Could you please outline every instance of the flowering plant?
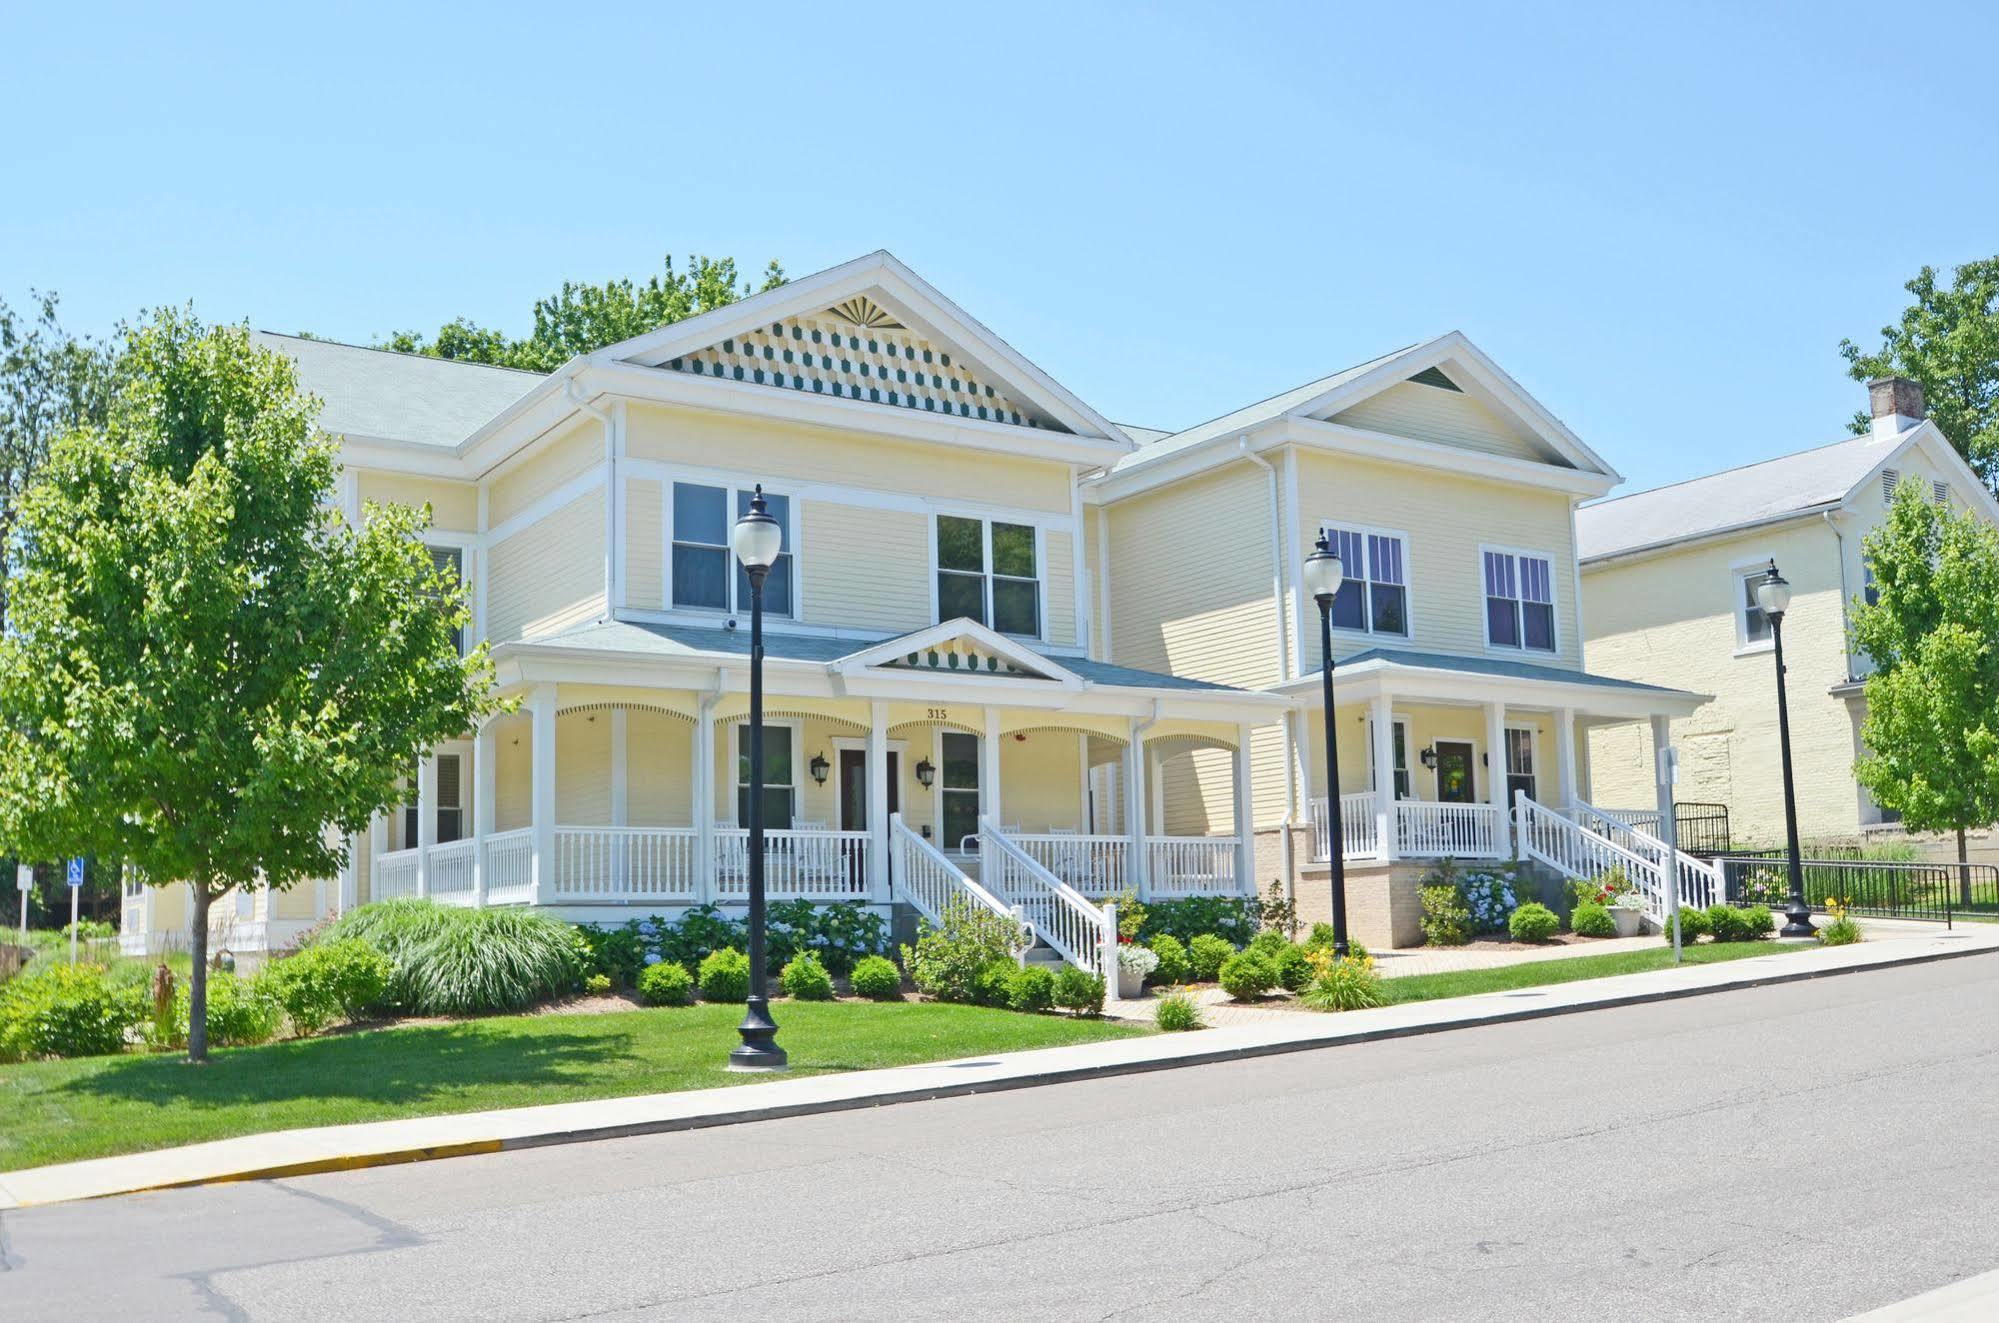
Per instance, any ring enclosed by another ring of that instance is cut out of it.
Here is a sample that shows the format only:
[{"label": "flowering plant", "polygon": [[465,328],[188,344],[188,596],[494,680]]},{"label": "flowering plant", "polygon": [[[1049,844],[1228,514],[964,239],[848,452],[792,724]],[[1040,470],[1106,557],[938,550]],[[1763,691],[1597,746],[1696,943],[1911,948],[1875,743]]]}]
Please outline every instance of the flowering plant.
[{"label": "flowering plant", "polygon": [[1132,943],[1121,943],[1118,948],[1118,963],[1121,971],[1143,977],[1151,974],[1159,965],[1159,956],[1149,948]]},{"label": "flowering plant", "polygon": [[1518,903],[1511,876],[1501,871],[1480,869],[1465,873],[1459,883],[1459,889],[1476,931],[1493,932],[1504,930],[1513,911]]}]

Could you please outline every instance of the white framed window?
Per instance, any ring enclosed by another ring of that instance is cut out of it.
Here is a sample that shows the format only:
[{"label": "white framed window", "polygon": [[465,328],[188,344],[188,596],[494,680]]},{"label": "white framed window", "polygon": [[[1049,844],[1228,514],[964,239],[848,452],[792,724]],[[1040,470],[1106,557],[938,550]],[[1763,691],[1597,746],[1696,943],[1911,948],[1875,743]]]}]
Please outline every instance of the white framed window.
[{"label": "white framed window", "polygon": [[[762,804],[763,826],[768,830],[789,830],[795,820],[797,797],[797,752],[802,738],[797,723],[767,720],[763,724],[763,759]],[[740,827],[748,825],[751,786],[750,763],[750,729],[747,721],[735,724],[736,766],[735,824]]]},{"label": "white framed window", "polygon": [[[426,549],[431,557],[434,568],[449,575],[452,581],[461,585],[465,584],[464,568],[465,552],[464,547],[452,545],[426,544]],[[456,649],[462,657],[466,648],[466,637],[464,625],[454,627],[453,636]]]},{"label": "white framed window", "polygon": [[1486,643],[1488,647],[1554,653],[1558,648],[1551,559],[1544,555],[1500,549],[1481,548],[1485,604]]},{"label": "white framed window", "polygon": [[964,839],[977,834],[981,799],[980,772],[980,737],[962,731],[940,730],[938,739],[939,773],[937,779],[941,846],[946,850],[957,851]]},{"label": "white framed window", "polygon": [[1736,567],[1733,572],[1733,586],[1738,637],[1738,650],[1759,650],[1772,646],[1770,623],[1755,595],[1757,587],[1769,577],[1769,564],[1767,560]]},{"label": "white framed window", "polygon": [[1535,749],[1535,732],[1530,728],[1507,727],[1504,732],[1505,748],[1506,803],[1510,806],[1518,792],[1524,792],[1529,799],[1537,799]]},{"label": "white framed window", "polygon": [[1399,533],[1326,523],[1321,527],[1342,563],[1344,579],[1331,607],[1331,622],[1334,628],[1406,638],[1410,636],[1406,538]]},{"label": "white framed window", "polygon": [[[1413,790],[1408,761],[1409,735],[1407,719],[1397,717],[1392,721],[1393,775],[1395,799],[1402,800],[1413,798]],[[1376,784],[1373,724],[1371,717],[1367,724],[1368,735],[1367,746],[1368,782],[1370,789]]]},{"label": "white framed window", "polygon": [[[734,561],[728,539],[735,520],[747,511],[754,492],[748,487],[706,483],[674,481],[669,499],[669,606],[734,614],[750,609],[750,589],[747,575]],[[768,511],[783,529],[780,554],[764,582],[764,607],[771,615],[794,616],[794,529],[789,495],[764,491]]]},{"label": "white framed window", "polygon": [[1041,638],[1042,624],[1039,531],[1034,525],[940,513],[935,518],[934,563],[937,622],[964,617],[989,626],[1000,633],[1033,639]]}]

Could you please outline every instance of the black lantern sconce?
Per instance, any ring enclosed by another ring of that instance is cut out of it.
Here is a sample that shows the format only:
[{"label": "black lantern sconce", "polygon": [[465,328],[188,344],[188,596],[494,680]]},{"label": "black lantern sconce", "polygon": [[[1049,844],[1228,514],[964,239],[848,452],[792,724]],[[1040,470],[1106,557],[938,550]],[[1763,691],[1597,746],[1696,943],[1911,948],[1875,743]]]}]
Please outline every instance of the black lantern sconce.
[{"label": "black lantern sconce", "polygon": [[815,755],[809,763],[809,770],[816,784],[824,786],[830,769],[830,765],[824,754],[820,753]]},{"label": "black lantern sconce", "polygon": [[1434,744],[1421,750],[1419,755],[1422,765],[1427,769],[1434,770],[1438,763],[1438,756]]},{"label": "black lantern sconce", "polygon": [[919,761],[914,768],[915,774],[921,786],[927,789],[931,787],[934,781],[935,771],[934,765],[926,758]]}]

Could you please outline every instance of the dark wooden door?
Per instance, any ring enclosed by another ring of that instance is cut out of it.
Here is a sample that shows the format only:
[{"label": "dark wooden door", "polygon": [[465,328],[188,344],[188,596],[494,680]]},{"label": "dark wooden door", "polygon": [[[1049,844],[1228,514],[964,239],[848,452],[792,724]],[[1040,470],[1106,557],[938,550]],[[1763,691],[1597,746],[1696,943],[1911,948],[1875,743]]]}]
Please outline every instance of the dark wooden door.
[{"label": "dark wooden door", "polygon": [[[839,752],[840,794],[840,829],[850,831],[866,830],[868,783],[865,750],[842,748]],[[891,751],[887,756],[887,812],[892,813],[899,811],[899,756]]]},{"label": "dark wooden door", "polygon": [[1438,800],[1449,803],[1473,803],[1476,799],[1474,751],[1469,743],[1439,740],[1434,745],[1437,761],[1436,772]]}]

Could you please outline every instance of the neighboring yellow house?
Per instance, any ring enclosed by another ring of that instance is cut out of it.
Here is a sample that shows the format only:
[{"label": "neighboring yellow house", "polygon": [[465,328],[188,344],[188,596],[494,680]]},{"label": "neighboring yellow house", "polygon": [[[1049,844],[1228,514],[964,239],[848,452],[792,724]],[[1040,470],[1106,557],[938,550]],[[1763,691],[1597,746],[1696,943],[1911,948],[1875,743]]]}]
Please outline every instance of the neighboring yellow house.
[{"label": "neighboring yellow house", "polygon": [[[1768,625],[1754,605],[1754,584],[1773,558],[1795,595],[1783,627],[1800,832],[1804,838],[1848,838],[1895,824],[1852,778],[1864,705],[1864,660],[1849,648],[1849,605],[1869,590],[1862,541],[1884,518],[1889,497],[1899,483],[1917,483],[1934,498],[1999,522],[1999,505],[1925,414],[1916,383],[1892,378],[1869,383],[1873,428],[1864,436],[1582,508],[1578,519],[1589,661],[1601,672],[1712,694],[1712,700],[1673,724],[1672,738],[1680,750],[1679,801],[1726,806],[1729,832],[1736,847],[1782,844],[1784,828],[1774,669]],[[1626,727],[1592,733],[1589,750],[1590,779],[1600,804],[1653,804],[1650,732]]]},{"label": "neighboring yellow house", "polygon": [[[1689,714],[1700,696],[1583,672],[1573,509],[1618,476],[1461,335],[1442,336],[1173,436],[1112,425],[888,254],[879,252],[535,374],[266,334],[259,342],[293,358],[343,449],[342,507],[351,522],[379,503],[428,504],[431,548],[471,585],[472,641],[490,641],[501,687],[522,709],[439,747],[412,773],[410,801],[354,840],[342,875],[280,895],[250,893],[217,907],[218,940],[241,951],[273,948],[327,915],[382,897],[420,895],[457,905],[524,904],[590,923],[746,899],[746,797],[761,794],[771,830],[770,895],[936,913],[953,898],[1018,915],[1063,959],[1101,961],[1105,897],[1248,896],[1270,880],[1323,881],[1330,824],[1318,691],[1316,606],[1299,597],[1299,566],[1322,526],[1339,542],[1352,585],[1337,600],[1342,742],[1338,801],[1356,871],[1355,932],[1377,946],[1416,941],[1415,860],[1532,858],[1569,875],[1621,866],[1658,897],[1667,855],[1652,837],[1595,818],[1579,792],[1578,730]],[[728,531],[760,483],[787,538],[767,593],[768,774],[761,788],[746,785],[747,585],[728,553]],[[124,937],[136,949],[186,931],[185,895],[170,887],[129,897]],[[1306,914],[1324,911],[1324,885],[1304,885]]]},{"label": "neighboring yellow house", "polygon": [[[1611,490],[1619,476],[1462,335],[1453,333],[1387,355],[1174,435],[1127,427],[1141,447],[1083,485],[1100,579],[1095,645],[1114,662],[1285,695],[1294,705],[1288,722],[1256,733],[1252,760],[1261,880],[1285,879],[1308,920],[1327,913],[1332,798],[1338,798],[1354,928],[1364,942],[1401,945],[1420,940],[1416,876],[1438,858],[1507,860],[1522,852],[1561,873],[1594,872],[1621,860],[1634,875],[1648,866],[1579,838],[1591,812],[1581,793],[1577,732],[1688,714],[1700,696],[1584,672],[1574,524],[1577,503]],[[1194,831],[1228,819],[1230,766],[1196,749],[1169,758],[1153,782],[1168,829]],[[1300,566],[1323,530],[1342,557],[1348,582],[1332,605],[1340,772],[1333,792],[1325,770],[1319,609],[1301,590]],[[1660,850],[1618,823],[1607,827],[1619,849]]]}]

